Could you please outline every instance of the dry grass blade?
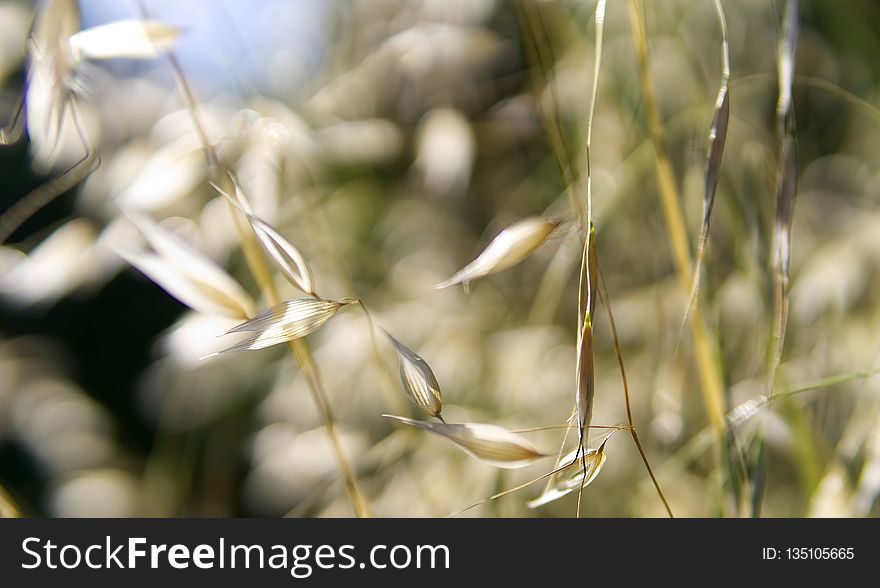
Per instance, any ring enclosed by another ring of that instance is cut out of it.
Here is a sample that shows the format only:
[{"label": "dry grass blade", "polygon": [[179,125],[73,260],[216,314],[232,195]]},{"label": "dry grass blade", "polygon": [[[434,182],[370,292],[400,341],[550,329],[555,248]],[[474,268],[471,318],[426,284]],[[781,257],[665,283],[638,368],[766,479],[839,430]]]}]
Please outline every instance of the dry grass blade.
[{"label": "dry grass blade", "polygon": [[297,248],[268,223],[253,214],[239,186],[233,181],[236,193],[234,197],[214,183],[210,184],[227,199],[248,221],[260,245],[273,264],[291,284],[306,294],[318,298],[313,274],[307,260]]},{"label": "dry grass blade", "polygon": [[788,315],[789,298],[791,226],[797,189],[798,163],[794,111],[792,97],[792,87],[794,79],[796,45],[798,32],[799,4],[797,0],[787,1],[778,55],[779,96],[777,106],[777,130],[780,142],[780,154],[777,178],[777,207],[774,231],[774,247],[773,258],[775,305],[768,374],[768,386],[772,389],[781,358]]},{"label": "dry grass blade", "polygon": [[[578,447],[570,455],[562,457],[570,466],[579,465],[574,473],[559,481],[554,486],[547,490],[540,496],[528,503],[528,507],[533,509],[559,499],[576,490],[584,488],[594,481],[604,465],[606,458],[604,450],[605,441],[598,448],[584,451],[582,459],[578,459],[577,453],[581,451]],[[562,464],[558,467],[566,467]]]},{"label": "dry grass blade", "polygon": [[682,336],[692,306],[697,303],[701,278],[701,273],[714,205],[719,175],[726,139],[729,121],[730,107],[729,87],[730,83],[730,66],[727,24],[721,0],[714,0],[722,35],[722,72],[709,133],[706,163],[701,226],[696,255],[696,260],[693,275],[693,283],[677,338],[676,347]]},{"label": "dry grass blade", "polygon": [[497,467],[511,469],[523,467],[548,456],[533,446],[530,442],[519,435],[496,425],[477,423],[434,423],[419,421],[403,417],[385,414],[384,417],[393,419],[408,425],[416,427],[448,439],[472,457]]},{"label": "dry grass blade", "polygon": [[176,298],[194,310],[205,313],[244,319],[253,315],[254,305],[250,297],[238,283],[214,262],[188,246],[144,215],[129,212],[128,217],[153,250],[141,251],[128,245],[114,244],[114,248],[118,254]]},{"label": "dry grass blade", "polygon": [[473,280],[502,271],[522,261],[542,245],[561,223],[561,220],[536,216],[524,219],[505,229],[495,237],[477,258],[451,277],[435,286],[439,289],[459,284],[466,285]]},{"label": "dry grass blade", "polygon": [[440,387],[432,370],[425,360],[386,332],[387,336],[396,348],[398,358],[401,383],[409,399],[421,410],[430,416],[443,420],[441,415],[442,407],[442,400]]},{"label": "dry grass blade", "polygon": [[255,334],[231,347],[218,353],[223,353],[250,350],[256,350],[301,338],[315,331],[332,318],[339,309],[350,302],[307,298],[301,298],[283,302],[229,330],[226,334],[242,332],[254,332]]},{"label": "dry grass blade", "polygon": [[75,57],[98,60],[122,58],[135,59],[148,59],[157,57],[161,51],[170,49],[180,34],[179,30],[158,21],[128,20],[121,20],[83,30],[73,35],[68,40]]}]

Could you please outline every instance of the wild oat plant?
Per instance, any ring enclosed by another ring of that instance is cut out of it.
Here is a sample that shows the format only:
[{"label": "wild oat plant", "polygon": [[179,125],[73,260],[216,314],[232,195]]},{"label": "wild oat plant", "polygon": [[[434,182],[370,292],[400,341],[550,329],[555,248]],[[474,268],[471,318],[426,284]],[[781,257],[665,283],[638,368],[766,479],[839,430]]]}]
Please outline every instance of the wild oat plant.
[{"label": "wild oat plant", "polygon": [[0,216],[0,516],[854,516],[877,515],[880,473],[880,246],[875,181],[880,69],[872,51],[880,15],[873,3],[700,0],[399,0],[214,2],[0,1],[0,109],[9,119],[0,133],[3,212]]}]

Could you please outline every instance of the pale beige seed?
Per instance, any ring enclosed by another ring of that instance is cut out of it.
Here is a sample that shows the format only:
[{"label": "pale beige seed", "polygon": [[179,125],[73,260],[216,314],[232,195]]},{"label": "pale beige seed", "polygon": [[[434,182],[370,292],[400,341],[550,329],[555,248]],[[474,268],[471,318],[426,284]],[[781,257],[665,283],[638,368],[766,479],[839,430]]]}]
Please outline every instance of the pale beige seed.
[{"label": "pale beige seed", "polygon": [[451,277],[435,286],[439,289],[458,284],[467,284],[476,279],[505,270],[522,261],[537,249],[556,229],[561,224],[560,220],[537,216],[524,219],[507,228],[494,238],[477,258]]},{"label": "pale beige seed", "polygon": [[260,244],[274,264],[289,282],[304,293],[316,297],[314,278],[307,260],[293,244],[288,241],[276,230],[272,226],[251,214],[248,219]]},{"label": "pale beige seed", "polygon": [[441,419],[442,401],[440,387],[432,370],[425,360],[386,332],[387,336],[395,346],[398,356],[400,379],[405,392],[411,401],[421,410],[430,416]]},{"label": "pale beige seed", "polygon": [[509,469],[524,467],[546,456],[523,437],[496,425],[477,423],[435,423],[420,421],[393,415],[382,415],[438,435],[447,439],[471,456],[493,466]]},{"label": "pale beige seed", "polygon": [[236,181],[229,175],[235,188],[235,198],[216,184],[210,184],[220,193],[246,218],[262,248],[275,266],[289,282],[304,293],[317,298],[316,287],[312,271],[306,259],[298,249],[272,226],[254,214]]},{"label": "pale beige seed", "polygon": [[229,330],[227,334],[241,332],[255,332],[252,336],[220,352],[221,353],[249,350],[255,350],[286,342],[303,337],[315,331],[328,321],[339,309],[350,302],[326,300],[311,298],[302,298],[283,302],[261,313],[255,317]]},{"label": "pale beige seed", "polygon": [[606,457],[604,450],[605,442],[597,449],[589,449],[581,456],[577,449],[560,459],[559,467],[568,466],[565,471],[575,470],[574,472],[563,478],[537,498],[528,503],[528,508],[536,508],[559,499],[580,488],[588,486],[595,480],[605,463]]}]

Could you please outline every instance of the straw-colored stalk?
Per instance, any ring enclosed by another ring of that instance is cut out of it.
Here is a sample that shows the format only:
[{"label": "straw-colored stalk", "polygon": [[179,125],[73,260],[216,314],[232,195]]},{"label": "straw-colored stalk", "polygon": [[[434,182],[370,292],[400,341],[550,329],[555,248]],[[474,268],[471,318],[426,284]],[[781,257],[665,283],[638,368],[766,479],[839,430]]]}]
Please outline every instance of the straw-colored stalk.
[{"label": "straw-colored stalk", "polygon": [[[649,74],[649,63],[644,10],[641,0],[629,0],[629,16],[638,63],[640,82],[649,130],[655,150],[655,169],[661,205],[679,281],[685,293],[689,293],[692,285],[692,262],[687,232],[674,173],[666,145],[663,123],[655,98]],[[724,419],[725,405],[724,388],[716,345],[710,336],[700,307],[696,306],[692,312],[692,333],[703,398],[707,416],[717,435],[723,437],[725,429]]]},{"label": "straw-colored stalk", "polygon": [[[355,473],[344,451],[337,432],[333,412],[325,391],[316,362],[306,341],[301,338],[291,340],[287,344],[306,382],[321,416],[324,427],[344,479],[347,492],[356,515],[360,517],[371,517],[371,512],[368,503],[361,489]],[[233,205],[229,203],[230,212],[233,216],[246,262],[256,282],[270,305],[275,306],[281,302],[264,252],[252,230]],[[183,95],[193,124],[215,176],[214,181],[225,193],[234,194],[236,189],[230,178],[230,172],[222,162],[210,142],[196,113],[197,102],[181,67],[172,53],[166,55]],[[146,12],[141,3],[142,14]]]}]

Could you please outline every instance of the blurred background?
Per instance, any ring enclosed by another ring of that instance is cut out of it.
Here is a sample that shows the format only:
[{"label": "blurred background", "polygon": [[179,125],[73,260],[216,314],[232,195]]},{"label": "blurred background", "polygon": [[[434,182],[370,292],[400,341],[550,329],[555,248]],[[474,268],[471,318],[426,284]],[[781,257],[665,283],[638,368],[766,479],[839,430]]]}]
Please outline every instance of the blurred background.
[{"label": "blurred background", "polygon": [[[532,214],[566,214],[565,184],[548,133],[548,118],[557,111],[573,161],[581,163],[594,60],[594,0],[547,0],[145,0],[149,15],[182,30],[174,51],[201,104],[199,114],[217,151],[231,166],[257,212],[304,251],[324,296],[363,298],[376,321],[430,363],[442,388],[446,421],[495,423],[514,430],[565,424],[573,405],[579,246],[575,231],[560,231],[520,265],[473,283],[470,292],[432,287],[470,262],[503,227]],[[353,512],[314,404],[293,359],[279,347],[203,360],[229,325],[189,310],[115,255],[107,243],[123,230],[119,207],[140,208],[227,269],[256,297],[226,204],[208,184],[208,167],[166,59],[80,62],[76,75],[78,103],[101,167],[22,225],[0,251],[0,485],[25,514],[41,516],[352,516]],[[880,489],[880,379],[855,374],[880,367],[880,223],[878,181],[880,6],[870,0],[836,3],[813,0],[801,2],[794,97],[800,170],[793,227],[791,309],[777,392],[830,378],[813,390],[786,398],[735,423],[730,447],[763,438],[763,516],[876,516]],[[628,376],[635,422],[659,481],[676,516],[747,516],[716,457],[689,336],[674,350],[688,295],[678,282],[655,183],[654,165],[626,0],[608,2],[591,156],[597,243]],[[763,395],[774,305],[770,261],[776,192],[776,53],[783,2],[725,1],[732,65],[730,123],[705,267],[703,308],[723,379],[727,410]],[[380,516],[443,516],[553,469],[552,458],[520,470],[501,470],[472,459],[443,439],[389,423],[383,412],[420,418],[401,393],[394,350],[382,340],[376,357],[363,313],[347,307],[309,338],[334,411],[340,436],[373,511]],[[721,40],[713,1],[673,0],[645,3],[650,68],[692,246],[699,231],[707,138],[721,70]],[[606,466],[582,496],[583,516],[665,516],[664,510],[627,432],[608,440]],[[26,38],[35,12],[53,4],[0,0],[0,118],[12,115],[26,78]],[[42,139],[31,130],[26,140],[0,149],[2,210],[77,160],[77,144],[60,146],[53,161],[34,159]],[[621,380],[602,303],[595,318],[595,425],[626,421]],[[575,494],[534,510],[526,503],[541,493],[540,483],[468,512],[480,516],[575,516]],[[137,2],[79,1],[82,29],[140,15]],[[564,433],[554,428],[527,434],[539,448],[555,453]],[[545,58],[543,68],[528,49],[537,45]],[[286,299],[297,293],[278,279]]]}]

